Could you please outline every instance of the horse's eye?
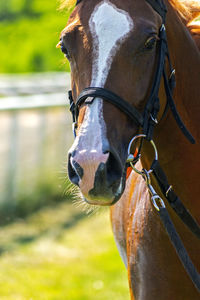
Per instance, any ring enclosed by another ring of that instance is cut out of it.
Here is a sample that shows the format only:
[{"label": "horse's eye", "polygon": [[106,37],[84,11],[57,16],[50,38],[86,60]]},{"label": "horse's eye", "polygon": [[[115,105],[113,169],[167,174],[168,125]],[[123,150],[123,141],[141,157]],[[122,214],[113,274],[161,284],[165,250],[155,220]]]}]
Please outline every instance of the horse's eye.
[{"label": "horse's eye", "polygon": [[66,55],[64,56],[68,59],[70,59],[70,55],[68,50],[65,46],[63,42],[61,45],[61,51]]},{"label": "horse's eye", "polygon": [[70,55],[68,50],[65,46],[63,41],[62,38],[58,44],[57,43],[57,48],[60,48],[63,53],[64,53],[66,58],[69,60],[70,59]]},{"label": "horse's eye", "polygon": [[151,37],[147,39],[145,43],[145,48],[148,50],[152,50],[156,44],[157,40],[157,38],[155,37]]}]

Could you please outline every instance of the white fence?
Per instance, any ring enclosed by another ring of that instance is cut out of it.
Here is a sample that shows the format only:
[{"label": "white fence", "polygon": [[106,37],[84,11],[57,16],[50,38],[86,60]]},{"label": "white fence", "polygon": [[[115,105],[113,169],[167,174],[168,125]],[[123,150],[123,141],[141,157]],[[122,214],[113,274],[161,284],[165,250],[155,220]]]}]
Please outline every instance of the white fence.
[{"label": "white fence", "polygon": [[49,181],[59,185],[57,178],[64,177],[66,172],[66,165],[67,151],[72,142],[73,138],[71,132],[71,116],[67,108],[68,103],[66,90],[69,88],[70,82],[69,75],[61,73],[38,74],[30,76],[0,76],[0,151],[0,204],[7,203],[14,207],[16,199],[20,196],[34,194],[36,186],[40,180],[45,180],[47,176]]}]

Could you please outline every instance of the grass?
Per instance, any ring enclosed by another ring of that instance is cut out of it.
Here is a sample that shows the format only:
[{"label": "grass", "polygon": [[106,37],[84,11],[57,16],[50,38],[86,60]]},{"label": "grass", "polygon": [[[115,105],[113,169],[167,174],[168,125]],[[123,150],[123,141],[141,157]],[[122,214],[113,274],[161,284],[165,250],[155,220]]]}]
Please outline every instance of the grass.
[{"label": "grass", "polygon": [[[67,200],[68,202],[77,200],[77,189],[70,182],[66,174],[65,173],[66,178],[58,178],[58,174],[53,172],[51,168],[41,173],[33,183],[32,188],[28,181],[26,182],[18,182],[18,193],[9,195],[9,188],[8,190],[8,194],[4,200],[0,204],[0,226],[8,224],[20,218],[22,219],[46,206],[50,207],[54,207],[60,203]],[[26,176],[23,178],[26,179]]]},{"label": "grass", "polygon": [[126,271],[120,258],[115,245],[109,219],[108,212],[103,212],[85,217],[85,215],[77,208],[67,203],[63,203],[53,208],[46,208],[36,213],[28,218],[3,227],[0,232],[0,248],[1,252],[0,261],[1,268],[0,275],[0,300],[15,300],[95,300],[104,300],[111,299],[124,300],[129,299],[127,277]]}]

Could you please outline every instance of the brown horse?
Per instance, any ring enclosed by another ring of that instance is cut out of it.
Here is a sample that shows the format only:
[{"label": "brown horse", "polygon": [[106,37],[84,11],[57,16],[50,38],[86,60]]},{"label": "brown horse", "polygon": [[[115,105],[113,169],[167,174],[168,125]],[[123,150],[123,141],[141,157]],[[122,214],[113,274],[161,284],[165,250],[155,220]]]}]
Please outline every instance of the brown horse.
[{"label": "brown horse", "polygon": [[[153,205],[147,185],[143,177],[127,168],[127,151],[131,138],[141,131],[140,117],[146,106],[152,87],[159,60],[158,56],[163,17],[158,8],[159,0],[79,0],[68,21],[66,28],[62,31],[60,45],[70,63],[72,83],[72,97],[80,101],[73,118],[78,119],[75,141],[69,152],[69,176],[72,182],[80,187],[84,200],[93,205],[111,205],[111,217],[114,235],[119,251],[128,271],[131,299],[142,300],[150,299],[172,300],[189,300],[200,299],[199,294],[183,267],[176,253]],[[199,28],[191,20],[200,13],[200,1],[180,1],[164,0],[167,9],[166,26],[168,46],[172,64],[176,70],[176,86],[174,90],[174,100],[183,121],[196,140],[196,144],[192,145],[180,131],[170,110],[166,109],[167,98],[163,78],[159,85],[160,108],[156,118],[158,122],[154,129],[153,140],[157,146],[160,163],[175,191],[196,221],[200,224],[200,203],[199,199],[200,189],[199,178],[200,154],[200,128],[199,124],[200,112],[200,73]],[[197,270],[200,270],[200,242],[182,222],[170,207],[166,204],[176,228]],[[87,96],[81,102],[79,95],[87,87],[93,87],[112,91],[134,108],[135,120],[117,106],[105,100],[106,95]],[[146,140],[141,146],[141,158],[134,166],[138,169],[150,169],[153,157],[150,143]],[[152,176],[152,184],[159,195],[163,197],[156,180]],[[166,57],[165,61],[166,73],[170,78],[171,73],[170,64]],[[152,122],[156,121],[151,114]],[[131,149],[135,152],[135,145]]]}]

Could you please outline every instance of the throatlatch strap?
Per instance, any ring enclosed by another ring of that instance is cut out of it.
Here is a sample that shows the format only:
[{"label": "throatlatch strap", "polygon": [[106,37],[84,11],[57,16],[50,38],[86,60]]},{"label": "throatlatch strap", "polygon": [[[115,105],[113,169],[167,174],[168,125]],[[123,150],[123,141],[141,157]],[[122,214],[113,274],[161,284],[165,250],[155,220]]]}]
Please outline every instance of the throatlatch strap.
[{"label": "throatlatch strap", "polygon": [[158,161],[159,160],[154,160],[152,164],[151,168],[156,179],[163,194],[168,201],[170,205],[188,228],[190,229],[192,233],[200,239],[200,227],[196,221],[182,203],[180,199],[175,193],[172,188],[169,184],[167,178]]},{"label": "throatlatch strap", "polygon": [[176,108],[171,91],[169,85],[168,80],[167,78],[165,68],[163,72],[163,73],[165,89],[167,98],[167,101],[171,110],[175,120],[178,126],[187,139],[193,144],[195,144],[195,140],[184,124]]}]

